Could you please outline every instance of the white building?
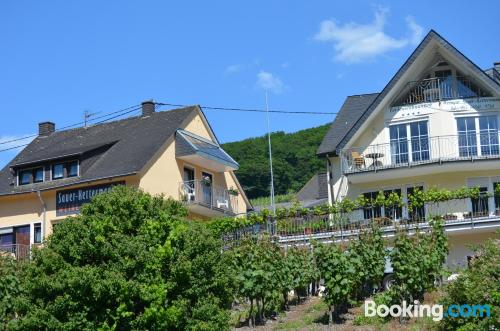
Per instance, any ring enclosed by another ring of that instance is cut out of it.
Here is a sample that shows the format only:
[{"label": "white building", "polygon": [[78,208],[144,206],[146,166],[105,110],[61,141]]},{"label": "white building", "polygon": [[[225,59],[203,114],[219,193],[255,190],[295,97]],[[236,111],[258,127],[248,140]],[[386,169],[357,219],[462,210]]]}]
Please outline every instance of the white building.
[{"label": "white building", "polygon": [[369,199],[381,191],[387,192],[395,191],[406,199],[415,187],[426,189],[433,187],[455,189],[466,186],[479,188],[484,194],[481,198],[457,200],[446,203],[434,210],[424,208],[411,213],[404,207],[390,212],[381,207],[361,210],[356,217],[367,219],[385,216],[398,219],[418,219],[423,221],[431,215],[445,215],[446,229],[450,244],[449,267],[466,266],[468,256],[472,254],[467,245],[480,242],[491,236],[500,226],[500,198],[493,195],[495,185],[500,182],[500,148],[499,144],[500,102],[500,63],[485,72],[434,31],[430,32],[380,93],[350,96],[346,100],[320,147],[317,153],[327,159],[328,194],[330,203],[348,197],[353,199],[362,194]]}]

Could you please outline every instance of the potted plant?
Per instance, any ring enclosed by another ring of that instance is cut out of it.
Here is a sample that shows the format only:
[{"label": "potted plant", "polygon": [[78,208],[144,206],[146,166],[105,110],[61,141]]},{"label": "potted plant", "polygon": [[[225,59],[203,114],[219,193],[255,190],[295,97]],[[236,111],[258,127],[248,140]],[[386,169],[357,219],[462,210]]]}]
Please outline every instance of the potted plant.
[{"label": "potted plant", "polygon": [[228,192],[230,195],[237,196],[239,195],[239,191],[236,188],[232,187],[228,189]]}]

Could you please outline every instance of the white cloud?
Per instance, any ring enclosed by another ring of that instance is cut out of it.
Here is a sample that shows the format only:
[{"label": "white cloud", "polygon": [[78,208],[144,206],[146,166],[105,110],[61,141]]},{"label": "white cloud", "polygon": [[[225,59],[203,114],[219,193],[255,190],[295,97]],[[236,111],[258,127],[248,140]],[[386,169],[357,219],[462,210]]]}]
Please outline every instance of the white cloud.
[{"label": "white cloud", "polygon": [[410,40],[412,44],[416,45],[422,40],[423,34],[423,28],[415,22],[415,19],[411,16],[407,16],[406,19],[407,24],[412,33],[411,39]]},{"label": "white cloud", "polygon": [[225,74],[229,75],[232,74],[236,73],[242,70],[243,69],[243,65],[239,64],[234,64],[227,66],[225,69]]},{"label": "white cloud", "polygon": [[375,17],[373,22],[368,24],[361,24],[353,22],[341,25],[332,20],[326,20],[321,23],[319,32],[313,38],[318,41],[333,43],[335,53],[334,59],[341,62],[350,63],[360,62],[364,60],[368,60],[392,50],[402,48],[410,43],[414,44],[419,42],[422,36],[423,28],[417,24],[412,17],[407,17],[406,22],[409,29],[412,35],[408,38],[395,38],[388,35],[384,32],[388,10],[379,8],[375,13]]},{"label": "white cloud", "polygon": [[256,83],[258,87],[271,92],[278,94],[282,92],[286,87],[280,78],[276,76],[269,72],[264,71],[260,71],[257,75],[257,83]]}]

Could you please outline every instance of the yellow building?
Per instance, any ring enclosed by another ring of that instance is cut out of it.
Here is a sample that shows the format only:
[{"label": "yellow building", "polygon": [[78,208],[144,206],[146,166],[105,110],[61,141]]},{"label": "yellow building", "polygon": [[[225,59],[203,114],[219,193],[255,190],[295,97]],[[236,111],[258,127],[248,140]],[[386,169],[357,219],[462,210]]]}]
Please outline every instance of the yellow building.
[{"label": "yellow building", "polygon": [[161,194],[185,202],[192,218],[203,219],[227,215],[232,216],[244,214],[251,206],[234,173],[238,165],[220,146],[217,139],[200,107],[194,106],[156,113],[154,101],[142,102],[142,115],[131,118],[68,130],[56,131],[54,122],[39,123],[39,135],[0,172],[0,249],[10,251],[20,256],[28,254],[31,245],[39,243],[51,233],[55,225],[69,215],[77,214],[82,204],[88,202],[96,194],[108,190],[115,185],[126,185],[140,188],[152,194]]},{"label": "yellow building", "polygon": [[500,64],[496,63],[492,69],[483,71],[437,33],[431,31],[380,93],[357,95],[348,97],[319,148],[318,154],[327,158],[327,176],[328,196],[330,202],[363,195],[369,199],[375,197],[380,190],[386,193],[397,192],[405,199],[417,187],[424,190],[433,187],[455,189],[466,186],[479,187],[482,193],[480,199],[463,199],[441,204],[433,209],[422,208],[411,213],[404,207],[389,211],[381,207],[362,210],[352,217],[360,220],[381,217],[397,218],[395,220],[414,219],[423,223],[432,215],[443,215],[446,221],[446,231],[449,236],[450,250],[448,265],[452,268],[466,266],[468,256],[473,254],[467,245],[481,242],[492,235],[500,226],[500,197],[493,194],[496,184],[500,182],[500,147],[499,143],[500,103]]}]

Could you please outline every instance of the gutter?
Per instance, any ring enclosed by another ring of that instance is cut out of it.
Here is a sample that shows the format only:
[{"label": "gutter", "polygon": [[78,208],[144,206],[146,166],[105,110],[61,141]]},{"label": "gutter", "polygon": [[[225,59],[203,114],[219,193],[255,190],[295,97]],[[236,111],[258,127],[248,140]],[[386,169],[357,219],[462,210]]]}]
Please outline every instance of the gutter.
[{"label": "gutter", "polygon": [[41,195],[41,191],[39,189],[37,192],[37,195],[40,201],[43,208],[43,213],[41,229],[41,236],[42,242],[44,241],[45,237],[45,233],[46,233],[45,229],[46,219],[46,204]]}]

